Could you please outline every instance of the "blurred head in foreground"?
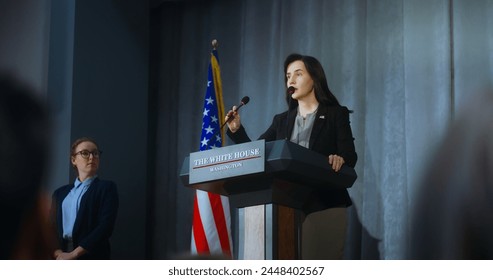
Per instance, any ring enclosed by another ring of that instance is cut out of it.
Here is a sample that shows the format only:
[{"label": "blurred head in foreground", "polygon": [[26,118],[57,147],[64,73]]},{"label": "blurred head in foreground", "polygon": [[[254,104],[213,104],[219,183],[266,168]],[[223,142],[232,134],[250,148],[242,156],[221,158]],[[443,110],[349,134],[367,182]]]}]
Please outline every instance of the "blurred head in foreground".
[{"label": "blurred head in foreground", "polygon": [[412,259],[493,259],[493,91],[486,91],[472,98],[469,103],[458,112],[456,120],[452,124],[449,131],[431,163],[419,189],[413,217],[410,249],[408,257]]},{"label": "blurred head in foreground", "polygon": [[49,258],[40,247],[49,246],[49,242],[41,241],[47,234],[45,220],[39,216],[45,213],[40,204],[41,186],[47,163],[49,134],[48,119],[45,107],[29,89],[5,75],[0,74],[0,210],[0,219],[2,223],[2,229],[0,233],[0,259],[12,259],[19,258],[28,259]]}]

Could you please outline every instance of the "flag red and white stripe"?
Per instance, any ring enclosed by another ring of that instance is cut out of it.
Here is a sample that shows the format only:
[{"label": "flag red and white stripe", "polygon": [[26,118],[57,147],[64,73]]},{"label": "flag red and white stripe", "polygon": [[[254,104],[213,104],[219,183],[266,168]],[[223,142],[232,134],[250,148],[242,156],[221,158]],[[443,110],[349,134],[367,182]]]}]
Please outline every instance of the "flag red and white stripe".
[{"label": "flag red and white stripe", "polygon": [[232,257],[232,249],[231,234],[230,211],[228,198],[220,195],[214,194],[199,190],[197,189],[194,202],[194,214],[192,238],[192,253],[197,254],[226,255],[224,256]]}]

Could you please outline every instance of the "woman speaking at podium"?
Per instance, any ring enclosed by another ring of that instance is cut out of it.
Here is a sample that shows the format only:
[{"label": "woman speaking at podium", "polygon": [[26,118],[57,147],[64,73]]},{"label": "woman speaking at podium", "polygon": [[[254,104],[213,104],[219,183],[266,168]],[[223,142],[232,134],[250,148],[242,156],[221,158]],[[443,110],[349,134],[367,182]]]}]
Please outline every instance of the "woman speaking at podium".
[{"label": "woman speaking at podium", "polygon": [[[323,68],[316,58],[309,56],[297,54],[290,54],[284,62],[284,69],[286,88],[286,100],[288,104],[288,110],[274,116],[272,124],[259,138],[268,141],[287,139],[297,144],[324,155],[336,173],[345,164],[354,168],[357,158],[349,117],[350,111],[345,107],[340,105],[337,99],[330,91]],[[339,259],[343,258],[346,229],[346,207],[353,205],[346,190],[332,190],[325,192],[318,202],[319,208],[309,210],[303,223],[302,242],[302,259]],[[241,123],[240,116],[235,107],[227,113],[228,136],[236,143],[242,143],[251,141]]]}]

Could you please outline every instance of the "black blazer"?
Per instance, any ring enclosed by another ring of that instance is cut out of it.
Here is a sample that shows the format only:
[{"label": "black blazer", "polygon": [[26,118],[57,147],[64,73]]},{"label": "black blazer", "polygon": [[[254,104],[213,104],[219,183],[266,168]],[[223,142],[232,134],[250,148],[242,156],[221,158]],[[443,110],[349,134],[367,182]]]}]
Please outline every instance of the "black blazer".
[{"label": "black blazer", "polygon": [[[73,238],[74,248],[80,246],[89,251],[79,259],[110,259],[110,244],[109,240],[112,234],[116,218],[119,205],[119,201],[116,184],[111,181],[101,180],[96,177],[82,197],[74,226],[72,240]],[[65,249],[63,237],[62,202],[74,186],[74,184],[70,184],[59,188],[54,193],[52,199],[52,218],[54,218],[60,248]]]},{"label": "black blazer", "polygon": [[[318,108],[309,143],[309,149],[317,152],[326,156],[336,154],[343,157],[347,165],[354,168],[357,160],[357,155],[355,151],[354,140],[350,124],[348,107],[338,106],[328,106],[320,104]],[[283,139],[289,139],[292,133],[297,112],[297,108],[289,110],[289,116],[287,111],[274,116],[272,124],[259,138],[267,141],[271,141]],[[336,191],[326,191],[315,193],[310,201],[310,205],[307,209],[306,214],[332,207],[349,207],[352,203],[347,190],[338,190]],[[242,143],[251,141],[246,132],[242,125],[235,134],[228,129],[227,135],[236,143]]]}]

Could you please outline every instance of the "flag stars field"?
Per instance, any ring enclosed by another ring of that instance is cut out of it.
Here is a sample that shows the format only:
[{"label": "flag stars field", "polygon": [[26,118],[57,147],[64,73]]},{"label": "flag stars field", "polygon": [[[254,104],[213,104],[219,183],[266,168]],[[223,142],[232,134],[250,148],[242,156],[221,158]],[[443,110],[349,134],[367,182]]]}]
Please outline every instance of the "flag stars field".
[{"label": "flag stars field", "polygon": [[207,146],[209,141],[209,139],[206,139],[205,136],[201,142],[201,146]]},{"label": "flag stars field", "polygon": [[214,128],[213,128],[209,125],[206,129],[205,127],[206,133],[207,134],[213,134]]}]

